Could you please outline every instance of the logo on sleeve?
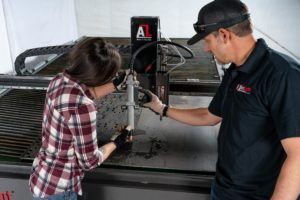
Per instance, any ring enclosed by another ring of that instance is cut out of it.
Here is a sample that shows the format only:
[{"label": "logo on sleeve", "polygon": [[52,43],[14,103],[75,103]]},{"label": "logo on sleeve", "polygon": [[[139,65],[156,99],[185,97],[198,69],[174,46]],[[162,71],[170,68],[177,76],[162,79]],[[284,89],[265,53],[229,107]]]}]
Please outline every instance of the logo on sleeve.
[{"label": "logo on sleeve", "polygon": [[247,87],[247,86],[242,84],[238,84],[236,88],[237,91],[240,92],[247,94],[250,94],[252,90],[252,88],[251,87]]}]

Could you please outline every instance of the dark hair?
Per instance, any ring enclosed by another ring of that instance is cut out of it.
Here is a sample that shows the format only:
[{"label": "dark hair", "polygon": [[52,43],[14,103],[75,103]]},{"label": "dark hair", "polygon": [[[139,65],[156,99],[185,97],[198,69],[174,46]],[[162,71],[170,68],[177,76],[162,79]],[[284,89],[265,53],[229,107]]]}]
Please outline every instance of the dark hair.
[{"label": "dark hair", "polygon": [[[225,10],[228,18],[233,18],[242,14],[245,14],[249,12],[248,7],[242,2],[238,0],[224,1],[222,3],[222,0],[216,0],[218,1],[225,6],[222,8]],[[227,29],[232,32],[236,35],[240,37],[242,37],[252,33],[253,31],[252,25],[250,17],[249,18],[239,23],[229,27],[225,29]],[[212,19],[210,20],[215,20],[222,19],[224,16],[224,14],[219,12],[213,14],[215,14],[215,15],[211,17],[216,19]],[[217,30],[215,34],[214,32],[214,35],[217,35]],[[235,1],[239,3],[237,3],[233,2]]]},{"label": "dark hair", "polygon": [[236,35],[240,37],[243,37],[247,35],[252,33],[253,32],[252,23],[251,25],[251,20],[249,19],[246,20],[240,23],[230,27],[227,29],[229,30],[235,34]]},{"label": "dark hair", "polygon": [[88,86],[97,86],[105,84],[111,81],[119,70],[121,66],[121,57],[116,48],[110,43],[99,37],[94,37],[92,38],[87,38],[75,45],[70,54],[69,59],[70,67],[66,69],[66,73],[70,75],[71,77],[76,79]]},{"label": "dark hair", "polygon": [[[252,33],[253,31],[252,25],[250,19],[247,20],[240,23],[227,28],[225,28],[232,32],[239,37],[243,37],[247,35]],[[212,34],[217,37],[218,35],[218,31],[214,31]]]}]

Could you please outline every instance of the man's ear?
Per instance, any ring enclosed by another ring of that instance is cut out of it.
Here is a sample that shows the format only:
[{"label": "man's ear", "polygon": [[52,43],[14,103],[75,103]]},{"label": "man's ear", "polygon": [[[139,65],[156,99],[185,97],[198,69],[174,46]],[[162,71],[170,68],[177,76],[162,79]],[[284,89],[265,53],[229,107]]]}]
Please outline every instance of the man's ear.
[{"label": "man's ear", "polygon": [[231,39],[231,35],[230,31],[226,30],[228,29],[221,28],[218,30],[219,36],[221,39],[225,44],[229,42]]}]

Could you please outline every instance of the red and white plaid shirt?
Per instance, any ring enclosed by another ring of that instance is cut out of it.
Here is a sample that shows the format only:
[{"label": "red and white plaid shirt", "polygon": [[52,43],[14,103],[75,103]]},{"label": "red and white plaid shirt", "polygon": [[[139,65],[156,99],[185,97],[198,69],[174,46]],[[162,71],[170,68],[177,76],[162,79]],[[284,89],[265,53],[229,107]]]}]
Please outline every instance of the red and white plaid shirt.
[{"label": "red and white plaid shirt", "polygon": [[82,196],[81,181],[84,175],[84,170],[89,170],[96,167],[103,162],[103,154],[98,148],[97,144],[96,123],[96,107],[91,94],[86,85],[80,83],[72,78],[66,73],[62,73],[57,75],[50,83],[47,91],[43,115],[42,136],[42,145],[38,154],[34,161],[29,183],[31,190],[35,197],[39,197],[43,198],[54,194],[61,193],[67,190],[71,190]]}]

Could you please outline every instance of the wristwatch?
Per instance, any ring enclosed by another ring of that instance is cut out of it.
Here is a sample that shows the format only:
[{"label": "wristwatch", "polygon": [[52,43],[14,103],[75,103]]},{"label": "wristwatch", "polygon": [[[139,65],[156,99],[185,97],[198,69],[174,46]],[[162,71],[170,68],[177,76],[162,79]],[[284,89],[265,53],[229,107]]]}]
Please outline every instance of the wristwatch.
[{"label": "wristwatch", "polygon": [[169,108],[168,104],[167,106],[166,104],[163,109],[162,115],[163,117],[167,117],[167,112]]}]

